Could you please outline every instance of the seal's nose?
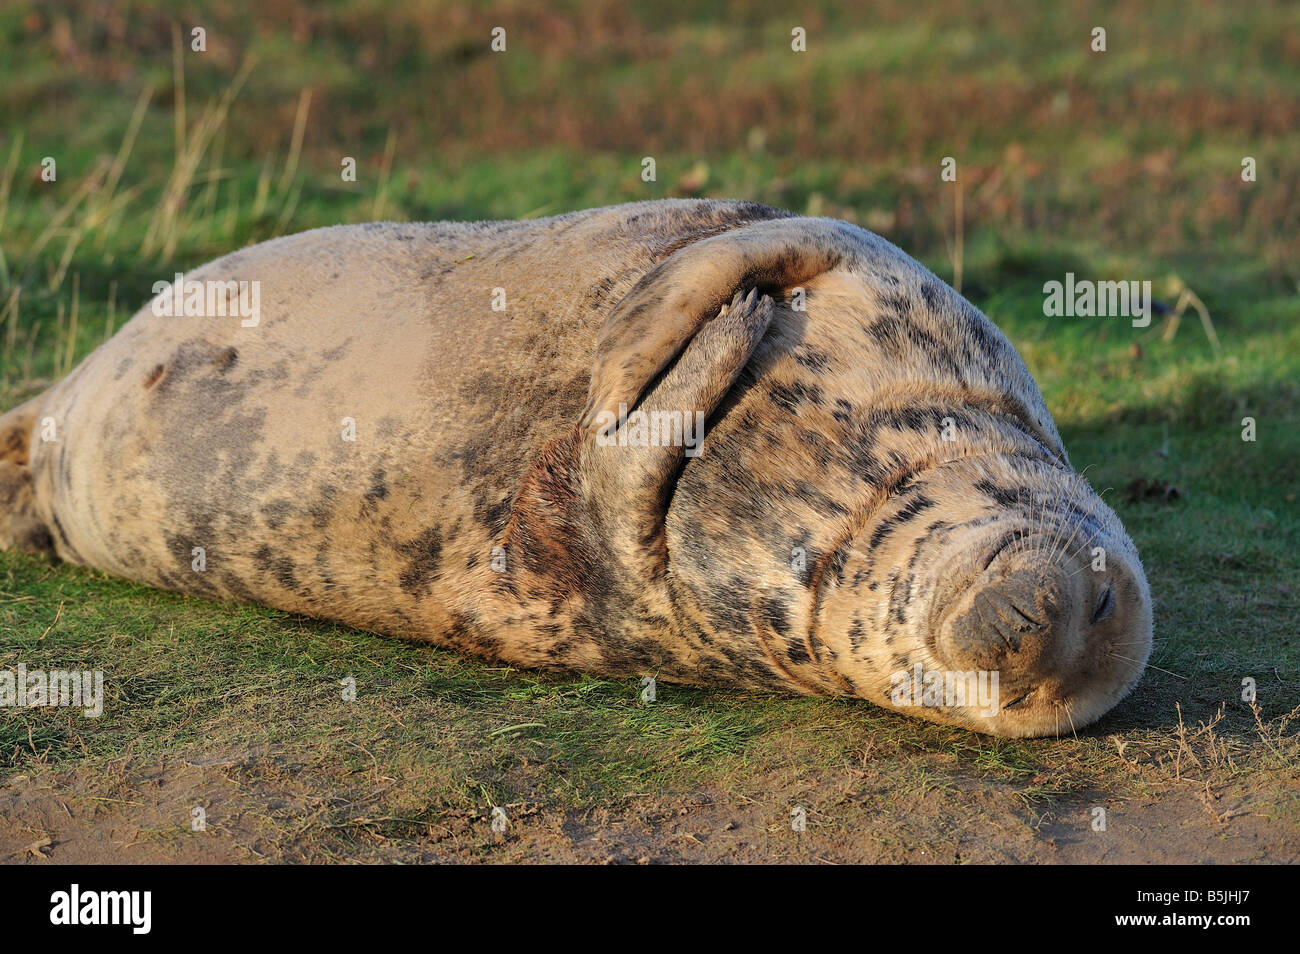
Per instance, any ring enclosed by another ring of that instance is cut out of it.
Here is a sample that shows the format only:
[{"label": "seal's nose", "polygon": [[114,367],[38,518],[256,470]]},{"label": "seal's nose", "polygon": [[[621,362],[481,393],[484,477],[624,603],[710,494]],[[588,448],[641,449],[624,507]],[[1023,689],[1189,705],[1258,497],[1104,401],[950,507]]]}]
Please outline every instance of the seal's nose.
[{"label": "seal's nose", "polygon": [[1062,595],[1062,581],[1056,572],[1018,569],[997,580],[985,584],[974,596],[965,612],[953,620],[948,640],[946,661],[957,668],[987,670],[1010,668],[1020,671],[1031,669],[1051,653],[1057,632],[1062,627],[1065,616]]}]

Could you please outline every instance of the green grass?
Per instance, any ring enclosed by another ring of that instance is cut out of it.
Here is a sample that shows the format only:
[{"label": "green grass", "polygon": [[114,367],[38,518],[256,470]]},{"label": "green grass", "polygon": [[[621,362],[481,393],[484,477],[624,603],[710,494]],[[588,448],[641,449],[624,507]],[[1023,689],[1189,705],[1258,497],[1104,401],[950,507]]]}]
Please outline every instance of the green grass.
[{"label": "green grass", "polygon": [[[372,219],[514,218],[667,195],[738,196],[877,229],[948,279],[954,278],[953,186],[938,179],[940,157],[956,156],[964,203],[962,290],[1012,338],[1045,393],[1075,465],[1118,511],[1143,555],[1157,606],[1155,664],[1134,696],[1081,737],[1008,743],[909,720],[861,704],[660,686],[657,703],[641,703],[639,683],[509,671],[478,660],[253,607],[206,603],[10,553],[0,554],[0,667],[103,668],[108,699],[101,720],[41,709],[0,716],[0,777],[242,753],[231,778],[263,788],[326,778],[332,791],[305,816],[266,808],[281,841],[309,840],[302,857],[352,857],[368,837],[413,838],[460,812],[480,819],[495,805],[587,810],[634,805],[643,793],[726,791],[761,801],[770,787],[873,791],[886,807],[1007,790],[1029,817],[1103,793],[1138,797],[1189,776],[1222,789],[1262,792],[1275,817],[1298,824],[1296,729],[1282,718],[1300,702],[1300,518],[1295,496],[1300,464],[1300,163],[1300,10],[1287,4],[1114,7],[933,3],[807,7],[808,54],[789,53],[790,17],[761,3],[741,22],[670,3],[487,4],[459,14],[449,5],[354,0],[321,10],[284,2],[244,19],[216,5],[132,1],[113,18],[65,2],[8,4],[0,21],[0,407],[9,407],[64,373],[150,296],[151,283],[248,243],[321,225]],[[1095,278],[1152,279],[1156,297],[1172,307],[1184,284],[1205,303],[1222,348],[1214,350],[1191,309],[1171,337],[1164,317],[1139,330],[1120,319],[1044,319],[1041,284],[1070,272]],[[173,68],[172,24],[208,26],[209,54],[182,53],[185,93]],[[190,174],[178,174],[177,112],[184,99],[186,144],[212,133]],[[204,111],[230,90],[245,59],[257,61],[224,120]],[[294,122],[305,86],[313,93],[301,151],[291,160]],[[488,30],[501,22],[511,31],[507,56],[485,53]],[[1089,54],[1087,33],[1098,19],[1108,25],[1110,52]],[[1258,680],[1261,724],[1239,697],[1244,676]],[[1241,156],[1259,160],[1259,182],[1240,182]],[[339,157],[357,158],[358,182],[340,181]],[[41,157],[57,158],[58,181],[38,180]],[[658,182],[639,180],[644,155],[658,160]],[[1142,486],[1175,486],[1176,499],[1143,495]],[[1244,416],[1257,419],[1257,442],[1240,440]],[[340,679],[356,678],[358,700],[344,702]],[[145,90],[138,136],[127,135]]]}]

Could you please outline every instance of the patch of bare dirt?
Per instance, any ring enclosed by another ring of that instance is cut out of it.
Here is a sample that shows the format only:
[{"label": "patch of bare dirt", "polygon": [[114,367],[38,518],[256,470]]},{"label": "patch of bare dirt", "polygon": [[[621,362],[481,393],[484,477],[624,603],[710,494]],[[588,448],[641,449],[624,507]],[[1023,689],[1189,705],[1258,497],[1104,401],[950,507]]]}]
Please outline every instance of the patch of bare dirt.
[{"label": "patch of bare dirt", "polygon": [[[1074,791],[1048,801],[1028,799],[1014,785],[970,777],[894,777],[847,769],[810,778],[786,772],[744,782],[747,793],[716,791],[632,796],[608,808],[567,810],[523,804],[506,806],[506,830],[495,833],[488,811],[446,808],[411,821],[384,805],[391,791],[340,797],[338,779],[295,772],[268,753],[235,756],[215,755],[155,763],[142,760],[115,763],[102,771],[42,767],[8,778],[0,797],[0,861],[11,864],[316,862],[757,863],[1230,863],[1293,862],[1300,858],[1300,827],[1284,807],[1296,805],[1296,780],[1269,787],[1250,781],[1216,791],[1174,778],[1136,798]],[[196,831],[191,823],[195,807],[203,808],[206,829]],[[1097,808],[1105,809],[1105,830],[1099,830]]]}]

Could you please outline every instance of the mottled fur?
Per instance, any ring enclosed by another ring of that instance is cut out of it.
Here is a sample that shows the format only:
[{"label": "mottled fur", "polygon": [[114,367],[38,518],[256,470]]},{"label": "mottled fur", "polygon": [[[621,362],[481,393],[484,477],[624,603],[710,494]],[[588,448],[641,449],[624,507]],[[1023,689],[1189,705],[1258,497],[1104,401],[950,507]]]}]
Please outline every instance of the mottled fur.
[{"label": "mottled fur", "polygon": [[[521,222],[341,226],[278,239],[223,257],[185,277],[261,282],[261,320],[157,317],[146,307],[61,383],[0,420],[0,544],[42,550],[148,584],[213,598],[244,600],[487,655],[521,666],[578,669],[610,675],[655,674],[668,681],[858,695],[889,706],[889,673],[908,667],[986,663],[1027,698],[992,720],[954,709],[909,712],[1000,734],[1041,734],[1096,719],[1137,681],[1150,643],[1150,602],[1136,553],[1113,515],[1072,471],[1043,399],[1018,355],[993,324],[927,270],[883,239],[839,221],[801,218],[751,203],[663,200]],[[1056,633],[1025,669],[972,635],[970,600],[1044,560],[1049,541],[1067,593],[1045,607]],[[602,446],[598,412],[638,406],[708,413],[703,453],[688,459],[679,448]],[[1102,582],[1076,567],[1100,540],[1112,556],[1105,583],[1120,599],[1119,620],[1098,636],[1084,625]],[[987,569],[974,564],[1009,533],[1015,544]],[[57,440],[31,439],[39,419],[55,421]],[[356,420],[357,441],[342,440],[343,418]],[[505,289],[507,309],[492,311],[493,288]],[[206,571],[192,570],[194,547],[205,549]],[[791,307],[796,287],[806,295],[806,311]]]}]

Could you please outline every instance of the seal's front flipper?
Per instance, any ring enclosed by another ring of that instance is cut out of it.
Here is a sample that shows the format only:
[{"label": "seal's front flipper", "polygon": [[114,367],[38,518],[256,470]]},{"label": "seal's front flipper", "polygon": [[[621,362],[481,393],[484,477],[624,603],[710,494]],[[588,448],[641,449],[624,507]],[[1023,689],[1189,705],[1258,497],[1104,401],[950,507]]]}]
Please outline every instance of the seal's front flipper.
[{"label": "seal's front flipper", "polygon": [[703,452],[705,420],[727,394],[770,325],[776,308],[772,299],[753,288],[741,290],[690,340],[681,356],[626,417],[598,414],[595,433],[588,435],[584,454],[590,500],[599,501],[608,543],[625,563],[653,576],[666,567],[665,517],[675,478],[685,458]]},{"label": "seal's front flipper", "polygon": [[549,443],[520,482],[502,546],[516,555],[528,578],[509,581],[516,590],[554,595],[581,592],[598,568],[609,578],[615,563],[629,581],[656,579],[666,565],[664,526],[668,498],[685,456],[700,452],[704,421],[730,389],[771,322],[775,309],[772,299],[751,289],[739,291],[689,343],[679,359],[626,418],[598,416],[598,432],[575,426]]},{"label": "seal's front flipper", "polygon": [[619,413],[620,404],[632,408],[651,383],[739,290],[758,289],[760,293],[777,296],[841,264],[850,250],[859,242],[845,223],[822,219],[779,219],[755,223],[684,247],[649,271],[613,310],[599,333],[588,402],[581,419],[582,428],[590,431]]},{"label": "seal's front flipper", "polygon": [[694,337],[668,372],[650,390],[634,411],[626,413],[626,403],[618,411],[599,411],[592,420],[597,446],[634,450],[654,449],[657,453],[637,455],[642,467],[624,467],[624,471],[643,470],[652,477],[660,477],[676,467],[687,453],[698,453],[698,439],[704,421],[727,393],[767,329],[775,310],[772,298],[753,288],[739,290]]}]

